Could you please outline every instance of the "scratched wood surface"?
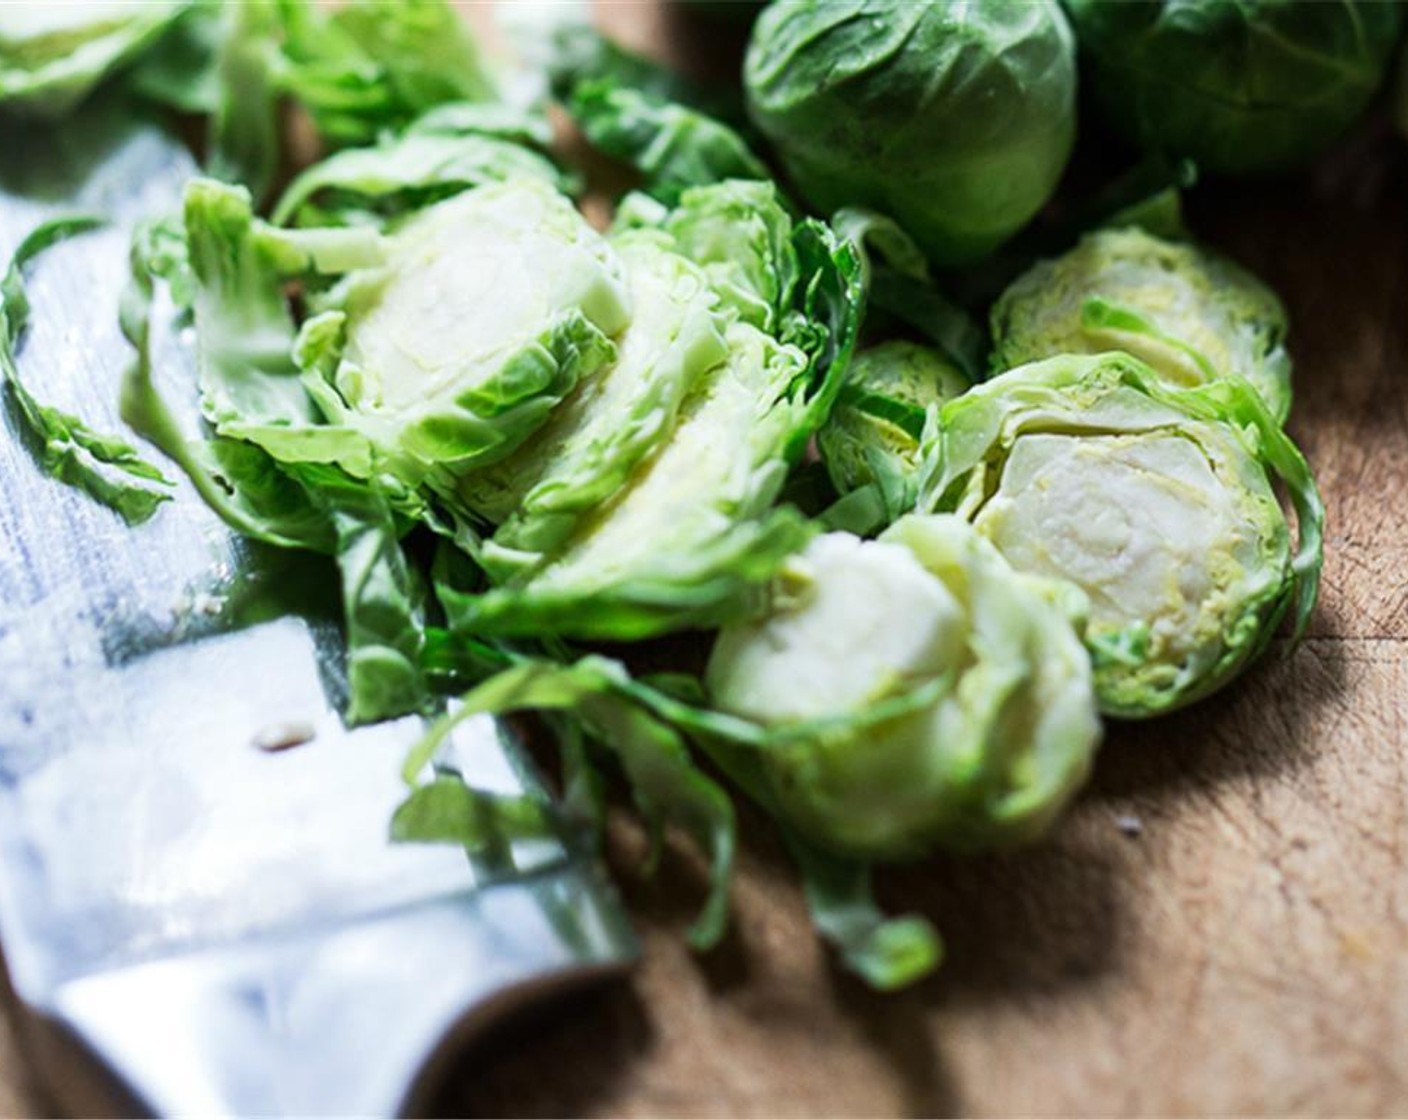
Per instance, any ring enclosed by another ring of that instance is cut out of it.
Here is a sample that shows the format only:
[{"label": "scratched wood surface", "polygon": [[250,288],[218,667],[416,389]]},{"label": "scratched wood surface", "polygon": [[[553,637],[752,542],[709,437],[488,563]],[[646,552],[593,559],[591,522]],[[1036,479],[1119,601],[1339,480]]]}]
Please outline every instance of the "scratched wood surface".
[{"label": "scratched wood surface", "polygon": [[[1403,758],[1408,680],[1408,247],[1408,145],[1372,127],[1310,175],[1272,186],[1198,188],[1189,209],[1196,233],[1256,270],[1283,295],[1292,318],[1297,400],[1291,426],[1318,474],[1329,511],[1323,595],[1308,638],[1293,654],[1279,648],[1233,687],[1187,712],[1152,724],[1112,727],[1090,789],[1045,843],[1019,853],[965,860],[937,859],[881,877],[888,903],[928,913],[945,934],[949,958],[938,976],[906,993],[879,997],[836,970],[811,934],[798,887],[763,819],[746,812],[732,934],[713,955],[691,955],[681,936],[700,894],[699,866],[674,852],[652,882],[637,873],[643,838],[623,816],[612,828],[612,860],[645,944],[644,963],[631,983],[508,1023],[467,1056],[438,1104],[444,1114],[625,1116],[970,1115],[1399,1115],[1408,1113],[1408,802]],[[688,62],[728,55],[728,35],[639,3],[601,6],[608,26],[635,45]],[[0,1110],[9,1117],[50,1111],[13,1039],[0,1030]]]}]

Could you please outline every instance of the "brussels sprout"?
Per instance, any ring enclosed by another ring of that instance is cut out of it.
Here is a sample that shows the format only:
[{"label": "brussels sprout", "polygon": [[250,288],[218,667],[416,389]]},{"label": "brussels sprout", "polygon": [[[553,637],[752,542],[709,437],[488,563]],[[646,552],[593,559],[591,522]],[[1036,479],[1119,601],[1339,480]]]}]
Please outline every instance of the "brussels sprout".
[{"label": "brussels sprout", "polygon": [[919,444],[928,410],[964,393],[969,387],[968,379],[936,349],[903,340],[892,340],[859,352],[853,361],[835,406],[817,437],[817,447],[835,489],[843,495],[878,482],[882,488],[905,481],[915,474],[919,456]]},{"label": "brussels sprout", "polygon": [[[959,512],[1021,571],[1070,581],[1087,593],[1092,606],[1087,634],[1101,706],[1108,714],[1129,717],[1151,716],[1193,701],[1225,683],[1264,648],[1283,613],[1294,603],[1297,635],[1313,609],[1318,585],[1323,510],[1305,462],[1254,392],[1238,379],[1181,390],[1165,386],[1147,365],[1125,354],[1062,356],[1010,371],[944,406],[925,445],[919,506]],[[1297,548],[1272,484],[1282,481],[1295,508],[1299,534]]]},{"label": "brussels sprout", "polygon": [[1381,81],[1400,26],[1399,5],[1375,0],[1345,0],[1339,3],[1307,3],[1297,0],[1144,0],[1138,3],[1065,0],[1084,56],[1088,56],[1094,96],[1113,123],[1141,148],[1194,159],[1204,171],[1234,175],[1283,170],[1308,160],[1346,129],[1365,108]]},{"label": "brussels sprout", "polygon": [[1036,264],[1005,291],[993,308],[991,318],[994,346],[991,363],[995,373],[1059,354],[1124,350],[1142,359],[1173,385],[1195,385],[1229,374],[1241,375],[1258,391],[1275,417],[1284,421],[1291,404],[1290,361],[1283,344],[1286,316],[1277,295],[1248,272],[1204,249],[1188,244],[1165,241],[1138,229],[1093,231],[1064,256]]},{"label": "brussels sprout", "polygon": [[759,760],[779,817],[820,846],[858,856],[897,859],[921,854],[935,844],[963,848],[1030,838],[1048,824],[1085,778],[1099,735],[1090,662],[1067,612],[1080,609],[1080,596],[1063,586],[1017,573],[971,527],[955,516],[903,517],[875,542],[836,532],[819,537],[783,569],[765,617],[724,628],[707,663],[706,684],[715,707],[767,729]]},{"label": "brussels sprout", "polygon": [[309,386],[331,424],[362,434],[372,447],[373,464],[413,486],[424,483],[448,495],[468,470],[508,454],[540,425],[580,379],[615,358],[613,339],[629,320],[629,298],[619,258],[564,197],[537,176],[513,179],[468,191],[415,214],[390,239],[385,266],[352,272],[314,305],[320,313],[303,324],[298,357],[310,370]]},{"label": "brussels sprout", "polygon": [[0,5],[0,108],[53,118],[67,113],[100,81],[149,46],[191,3],[172,0],[105,0],[101,2],[53,3],[17,3]]},{"label": "brussels sprout", "polygon": [[[561,547],[469,606],[460,624],[470,633],[531,635],[545,631],[576,636],[630,639],[684,626],[708,625],[722,612],[737,613],[739,594],[764,578],[811,534],[800,518],[784,510],[768,514],[788,468],[777,449],[798,422],[805,406],[788,393],[808,371],[805,354],[744,323],[733,323],[727,333],[728,359],[699,376],[683,403],[667,443],[635,473],[615,499],[589,511]],[[486,562],[507,567],[515,558],[490,553]]]},{"label": "brussels sprout", "polygon": [[893,216],[938,264],[961,265],[981,258],[1026,224],[1052,194],[1070,153],[1075,131],[1075,63],[1073,38],[1055,0],[1019,4],[996,0],[961,5],[900,0],[804,0],[767,7],[754,26],[745,64],[745,85],[753,120],[769,139],[806,200],[824,213],[857,203]]},{"label": "brussels sprout", "polygon": [[[794,509],[774,507],[788,473],[833,404],[853,344],[860,299],[859,262],[852,247],[815,221],[792,222],[769,183],[729,182],[685,192],[677,209],[667,210],[650,199],[627,200],[619,239],[653,226],[670,247],[693,262],[715,293],[724,318],[725,359],[705,368],[708,345],[692,356],[693,373],[673,425],[611,497],[588,507],[584,495],[601,491],[584,476],[583,502],[570,517],[571,531],[545,550],[517,554],[487,543],[482,557],[504,583],[476,597],[440,592],[457,632],[473,634],[632,639],[687,627],[713,625],[747,610],[780,563],[815,531]],[[565,477],[592,457],[574,451],[551,469]],[[602,457],[588,471],[617,477]],[[673,354],[655,372],[670,383]]]},{"label": "brussels sprout", "polygon": [[683,399],[698,378],[725,361],[729,354],[719,302],[699,268],[667,247],[670,239],[652,231],[632,231],[611,240],[626,269],[633,309],[631,325],[621,338],[617,362],[581,383],[541,429],[507,459],[462,478],[458,492],[470,509],[501,525],[482,555],[487,572],[499,583],[542,562],[590,512],[616,494],[643,458],[669,439]]}]

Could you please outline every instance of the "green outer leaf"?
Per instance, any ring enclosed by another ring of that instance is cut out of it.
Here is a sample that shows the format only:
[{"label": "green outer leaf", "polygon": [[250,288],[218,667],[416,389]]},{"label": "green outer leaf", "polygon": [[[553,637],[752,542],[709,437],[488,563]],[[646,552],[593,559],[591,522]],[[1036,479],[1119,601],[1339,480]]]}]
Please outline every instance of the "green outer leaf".
[{"label": "green outer leaf", "polygon": [[[623,699],[688,734],[747,796],[761,806],[778,824],[789,852],[802,872],[809,910],[818,932],[841,952],[844,963],[877,990],[896,990],[932,972],[942,961],[942,941],[930,923],[921,916],[886,917],[876,906],[870,893],[869,865],[819,850],[787,826],[759,764],[760,755],[797,734],[813,734],[824,729],[815,725],[808,730],[764,728],[745,720],[698,706],[704,692],[696,678],[638,680],[619,669],[613,673],[615,687]],[[690,695],[688,701],[671,694],[664,686],[680,687]],[[895,709],[869,714],[879,721],[895,717]]]},{"label": "green outer leaf", "polygon": [[943,961],[943,941],[931,922],[919,915],[885,916],[872,898],[870,867],[817,850],[789,829],[782,829],[786,844],[803,877],[804,890],[814,927],[836,946],[847,966],[876,990],[891,991],[910,985],[933,972]]},{"label": "green outer leaf", "polygon": [[690,942],[700,949],[712,947],[723,934],[727,916],[727,890],[735,853],[735,829],[732,805],[722,789],[695,767],[680,736],[667,725],[615,695],[616,682],[625,675],[618,663],[591,656],[569,666],[539,661],[520,661],[467,694],[456,711],[438,721],[409,754],[401,773],[413,785],[457,725],[479,713],[503,714],[527,710],[567,710],[580,717],[593,737],[619,758],[641,811],[657,836],[664,823],[678,823],[711,860],[711,886],[708,901],[690,931]]},{"label": "green outer leaf", "polygon": [[216,178],[245,186],[256,200],[263,201],[273,182],[281,156],[281,125],[276,77],[276,38],[280,23],[275,5],[265,0],[237,0],[222,6],[214,63],[217,95],[209,125],[208,172]]},{"label": "green outer leaf", "polygon": [[349,702],[346,720],[352,725],[377,721],[424,709],[430,700],[420,663],[424,642],[422,611],[414,593],[413,577],[399,543],[399,533],[385,496],[326,467],[305,483],[317,502],[327,508],[337,536],[336,555],[341,577],[347,641]]},{"label": "green outer leaf", "polygon": [[[538,176],[566,191],[573,184],[570,178],[559,173],[550,161],[518,143],[489,136],[428,131],[409,131],[402,136],[386,139],[373,148],[351,148],[334,154],[302,171],[276,203],[271,220],[279,226],[295,219],[308,202],[325,191],[350,200],[346,212],[361,213],[354,208],[369,204],[422,204],[459,191],[521,175]],[[320,222],[339,217],[345,209],[336,205],[319,210]]]},{"label": "green outer leaf", "polygon": [[149,519],[170,495],[163,488],[172,485],[156,467],[141,458],[131,445],[117,437],[96,431],[77,417],[42,403],[25,383],[15,351],[28,319],[29,304],[23,285],[23,270],[26,264],[52,245],[102,226],[103,220],[85,215],[50,219],[30,232],[15,251],[0,282],[0,374],[19,406],[19,414],[27,430],[40,442],[40,464],[46,473],[78,488],[134,525]]},{"label": "green outer leaf", "polygon": [[612,82],[621,89],[634,90],[658,102],[672,102],[699,114],[711,117],[733,128],[747,128],[746,110],[738,90],[727,85],[704,87],[653,60],[629,51],[604,36],[584,21],[567,20],[553,28],[549,67],[554,94],[567,100],[575,87],[588,82]]},{"label": "green outer leaf", "polygon": [[544,633],[605,640],[633,641],[683,629],[712,627],[755,610],[759,592],[785,558],[800,549],[816,530],[794,510],[780,508],[755,519],[740,521],[701,548],[678,553],[661,550],[647,570],[629,572],[628,577],[594,586],[544,587],[531,581],[522,588],[492,589],[478,596],[439,591],[456,632],[475,635],[532,636]]},{"label": "green outer leaf", "polygon": [[371,144],[384,130],[400,129],[428,108],[456,101],[492,101],[498,98],[497,83],[486,66],[467,22],[446,0],[361,0],[330,13],[306,0],[277,0],[283,29],[279,86],[307,109],[321,135],[336,146]]},{"label": "green outer leaf", "polygon": [[1182,386],[1215,380],[1225,374],[1238,374],[1259,391],[1277,419],[1283,422],[1291,407],[1291,363],[1284,344],[1287,327],[1286,312],[1275,292],[1249,272],[1197,244],[1164,240],[1139,228],[1094,230],[1061,256],[1037,262],[1006,288],[991,309],[993,373],[1064,353],[1097,353],[1121,348],[1151,365],[1167,382]]},{"label": "green outer leaf", "polygon": [[859,207],[847,207],[837,211],[831,222],[837,235],[850,240],[859,249],[870,306],[890,314],[920,334],[963,373],[971,384],[984,379],[989,341],[984,330],[969,313],[946,297],[935,282],[923,253],[896,222],[882,214]]},{"label": "green outer leaf", "polygon": [[121,417],[137,434],[158,448],[184,471],[201,497],[231,528],[251,538],[280,547],[301,548],[330,553],[335,549],[335,534],[326,514],[297,482],[283,473],[266,451],[250,443],[217,437],[191,441],[153,383],[150,352],[151,309],[156,269],[172,263],[162,247],[160,224],[148,224],[135,230],[131,256],[131,278],[121,300],[120,322],[123,333],[136,352],[124,376],[121,395]]},{"label": "green outer leaf", "polygon": [[[283,469],[264,449],[252,443],[215,435],[205,440],[190,441],[152,383],[150,364],[150,322],[153,252],[159,252],[158,226],[138,229],[132,251],[132,280],[123,296],[122,329],[137,353],[123,386],[123,417],[136,431],[166,452],[190,477],[198,492],[227,523],[244,535],[280,546],[335,553],[341,573],[348,652],[349,724],[359,724],[422,709],[429,699],[420,665],[424,628],[411,574],[398,543],[399,533],[386,495],[332,467],[301,465]],[[265,398],[251,397],[241,403],[261,404]],[[243,420],[239,413],[230,412],[231,422]]]},{"label": "green outer leaf", "polygon": [[964,373],[933,348],[897,339],[862,350],[853,360],[834,408],[816,435],[816,446],[836,493],[845,496],[821,515],[830,528],[847,528],[859,535],[869,535],[914,508],[921,441],[930,415],[947,400],[960,395],[970,387]]},{"label": "green outer leaf", "polygon": [[457,775],[439,774],[429,783],[414,788],[394,813],[390,825],[390,838],[393,842],[454,843],[461,845],[473,856],[512,840],[554,838],[556,833],[548,806],[531,796],[495,794],[472,789]]},{"label": "green outer leaf", "polygon": [[635,167],[644,177],[647,192],[672,204],[690,187],[711,185],[727,179],[768,180],[772,177],[764,164],[737,133],[724,124],[684,106],[655,98],[637,89],[621,86],[612,78],[581,81],[573,89],[567,103],[568,112],[594,147]]},{"label": "green outer leaf", "polygon": [[68,114],[105,78],[150,48],[191,4],[172,0],[149,0],[138,10],[129,11],[115,21],[89,20],[89,29],[44,37],[48,46],[42,49],[32,40],[19,44],[0,41],[0,109],[53,119]]},{"label": "green outer leaf", "polygon": [[223,30],[221,5],[209,3],[195,3],[188,6],[155,44],[134,63],[126,84],[139,99],[189,114],[213,114],[221,95],[213,62]]},{"label": "green outer leaf", "polygon": [[641,226],[662,230],[671,237],[678,252],[701,267],[726,308],[732,310],[742,320],[776,336],[781,332],[785,317],[796,308],[802,272],[798,257],[798,229],[777,186],[769,181],[732,181],[687,190],[673,209],[651,202],[638,193],[626,197],[618,209],[613,229],[618,231]]},{"label": "green outer leaf", "polygon": [[137,434],[158,448],[184,471],[201,497],[230,527],[248,537],[277,546],[332,552],[335,546],[333,530],[325,514],[296,482],[283,474],[268,453],[251,444],[219,437],[190,441],[153,382],[150,355],[150,325],[154,283],[150,227],[139,227],[134,235],[131,279],[122,297],[120,320],[123,333],[136,352],[124,376],[121,397],[121,417]]}]

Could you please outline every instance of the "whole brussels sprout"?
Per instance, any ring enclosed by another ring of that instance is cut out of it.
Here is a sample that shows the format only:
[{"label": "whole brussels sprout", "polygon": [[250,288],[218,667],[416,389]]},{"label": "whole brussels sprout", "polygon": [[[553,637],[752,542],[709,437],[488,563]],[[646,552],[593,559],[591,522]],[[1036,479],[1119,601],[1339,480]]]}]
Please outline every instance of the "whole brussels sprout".
[{"label": "whole brussels sprout", "polygon": [[821,847],[855,856],[896,859],[919,855],[935,844],[963,848],[1030,838],[1047,825],[1085,778],[1100,732],[1092,691],[1090,663],[1069,617],[1083,608],[1082,597],[1063,586],[1017,573],[959,517],[913,515],[899,520],[875,542],[836,532],[817,538],[783,570],[763,619],[729,626],[720,633],[707,667],[706,686],[715,707],[767,730],[757,757],[772,808],[783,820]]},{"label": "whole brussels sprout", "polygon": [[854,359],[835,406],[817,437],[818,450],[835,490],[844,495],[884,478],[909,478],[917,469],[920,441],[928,409],[963,393],[970,385],[961,372],[934,348],[903,340],[891,340],[859,352]]},{"label": "whole brussels sprout", "polygon": [[[1126,354],[1067,355],[1017,368],[945,405],[926,447],[919,508],[955,511],[967,519],[1019,570],[1072,582],[1088,594],[1092,606],[1087,637],[1102,711],[1135,718],[1166,712],[1205,695],[1225,683],[1265,647],[1276,623],[1293,604],[1299,634],[1315,602],[1321,558],[1322,506],[1305,461],[1253,391],[1237,379],[1181,390],[1165,386],[1151,368]],[[1295,507],[1300,543],[1293,545],[1288,522],[1272,484],[1279,479]]]},{"label": "whole brussels sprout", "polygon": [[991,316],[994,347],[990,362],[995,373],[1063,353],[1094,353],[1119,349],[1143,359],[1172,385],[1196,385],[1230,373],[1244,377],[1260,394],[1275,417],[1284,421],[1291,404],[1290,361],[1285,349],[1286,315],[1277,295],[1248,272],[1209,251],[1190,244],[1166,241],[1138,229],[1093,231],[1066,255],[1036,264],[1010,285],[994,306]]},{"label": "whole brussels sprout", "polygon": [[1381,81],[1400,26],[1399,4],[1367,0],[1315,4],[1294,0],[1141,0],[1114,4],[1102,0],[1065,0],[1083,53],[1089,60],[1094,97],[1111,120],[1130,140],[1145,149],[1193,159],[1205,171],[1234,175],[1283,170],[1308,160],[1346,129],[1365,108]]},{"label": "whole brussels sprout", "polygon": [[1055,0],[1026,3],[986,0],[961,5],[900,0],[802,0],[769,6],[754,26],[745,64],[745,86],[751,114],[809,203],[825,213],[855,203],[893,216],[937,263],[957,266],[982,258],[1028,222],[1050,196],[1064,168],[1074,140],[1076,82],[1073,37]]}]

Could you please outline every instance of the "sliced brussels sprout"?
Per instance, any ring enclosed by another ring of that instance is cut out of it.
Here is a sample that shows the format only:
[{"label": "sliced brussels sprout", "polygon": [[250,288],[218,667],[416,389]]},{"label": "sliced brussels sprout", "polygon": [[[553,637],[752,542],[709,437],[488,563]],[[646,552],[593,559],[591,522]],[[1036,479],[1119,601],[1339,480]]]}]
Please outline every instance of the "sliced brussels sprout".
[{"label": "sliced brussels sprout", "polygon": [[99,2],[0,3],[0,109],[53,118],[68,113],[97,83],[149,46],[191,3],[174,0],[104,0]]},{"label": "sliced brussels sprout", "polygon": [[[1222,380],[1184,391],[1165,385],[1150,367],[1121,352],[1091,356],[1063,356],[1021,367],[975,388],[943,407],[925,444],[919,507],[955,511],[972,522],[1021,571],[1069,581],[1084,591],[1092,604],[1087,639],[1102,711],[1129,718],[1155,715],[1199,699],[1228,681],[1266,646],[1279,619],[1294,604],[1296,635],[1307,621],[1318,591],[1323,510],[1306,462],[1256,395],[1241,380]],[[1282,482],[1295,511],[1300,543],[1293,545],[1287,518],[1272,486]]]},{"label": "sliced brussels sprout", "polygon": [[964,393],[970,387],[967,378],[936,349],[904,340],[891,340],[857,353],[833,410],[817,436],[817,448],[836,492],[844,496],[867,487],[876,487],[895,516],[912,507],[921,440],[928,410]]},{"label": "sliced brussels sprout", "polygon": [[[535,568],[523,569],[507,586],[490,591],[467,605],[460,624],[471,633],[532,635],[543,631],[572,636],[629,639],[683,626],[705,626],[740,611],[742,593],[768,577],[780,561],[803,544],[812,530],[791,510],[770,510],[789,468],[778,448],[798,423],[806,402],[788,394],[808,370],[806,355],[745,323],[735,322],[727,330],[728,358],[696,379],[667,443],[639,468],[615,499],[590,511],[556,553]],[[511,563],[487,548],[486,563]]]},{"label": "sliced brussels sprout", "polygon": [[668,248],[670,239],[654,231],[638,230],[611,239],[625,267],[633,310],[631,325],[621,337],[617,362],[583,381],[533,436],[510,457],[461,479],[458,493],[470,509],[500,525],[481,558],[494,582],[507,582],[517,572],[541,566],[548,554],[567,539],[581,520],[616,494],[642,459],[670,438],[680,406],[695,381],[729,357],[719,301],[699,268]]},{"label": "sliced brussels sprout", "polygon": [[1088,66],[1094,98],[1114,124],[1143,149],[1194,159],[1202,170],[1215,173],[1246,174],[1286,170],[1311,158],[1358,118],[1381,83],[1400,28],[1400,5],[1376,0],[1345,0],[1339,3],[1306,3],[1301,0],[1152,0],[1142,3],[1109,3],[1102,0],[1064,0]]},{"label": "sliced brussels sprout", "polygon": [[991,313],[994,348],[991,363],[994,374],[1062,353],[1094,353],[1119,349],[1138,356],[1173,385],[1193,386],[1231,374],[1243,376],[1260,394],[1275,417],[1284,421],[1291,405],[1290,360],[1283,343],[1287,327],[1285,311],[1274,292],[1248,272],[1200,246],[1163,240],[1137,228],[1093,231],[1063,256],[1035,264],[1002,294]]},{"label": "sliced brussels sprout", "polygon": [[851,205],[868,206],[892,216],[938,264],[963,265],[985,256],[1032,219],[1054,190],[1075,140],[1075,43],[1056,0],[1022,3],[988,0],[971,4],[917,3],[912,0],[799,0],[768,6],[755,22],[745,64],[745,85],[752,119],[773,144],[801,194],[823,214]]},{"label": "sliced brussels sprout", "polygon": [[632,230],[653,230],[695,265],[719,298],[727,356],[709,369],[697,369],[668,437],[638,463],[617,493],[572,519],[572,532],[545,552],[514,553],[489,542],[482,549],[484,564],[506,577],[502,585],[476,596],[440,590],[456,629],[465,633],[631,639],[688,627],[713,625],[749,610],[780,563],[815,531],[795,509],[774,507],[788,474],[831,408],[853,349],[862,292],[859,259],[853,246],[816,221],[793,222],[779,204],[772,184],[729,181],[685,192],[674,211],[646,198],[627,199],[615,239],[627,238]]},{"label": "sliced brussels sprout", "polygon": [[1068,587],[1018,573],[962,519],[946,515],[912,515],[899,520],[875,542],[836,532],[819,537],[782,569],[763,618],[724,627],[710,656],[705,682],[713,705],[766,731],[757,751],[773,806],[782,819],[818,845],[853,856],[892,858],[914,857],[937,845],[963,849],[1030,838],[1048,824],[1086,777],[1100,733],[1088,657],[1072,624],[1083,608],[1082,597]]},{"label": "sliced brussels sprout", "polygon": [[740,319],[770,333],[779,333],[801,274],[794,238],[795,227],[772,182],[731,180],[718,185],[685,191],[676,207],[669,210],[637,194],[623,200],[615,225],[618,230],[643,227],[658,229],[669,235],[676,250],[701,267],[727,309]]},{"label": "sliced brussels sprout", "polygon": [[424,483],[449,496],[466,471],[507,455],[546,420],[552,408],[586,375],[615,359],[613,339],[628,323],[630,302],[621,262],[609,245],[550,184],[535,176],[512,179],[459,194],[414,215],[391,238],[384,267],[353,271],[314,304],[319,313],[303,324],[298,356],[310,373],[305,380],[331,423],[362,434],[372,446],[374,466],[413,486]]}]

